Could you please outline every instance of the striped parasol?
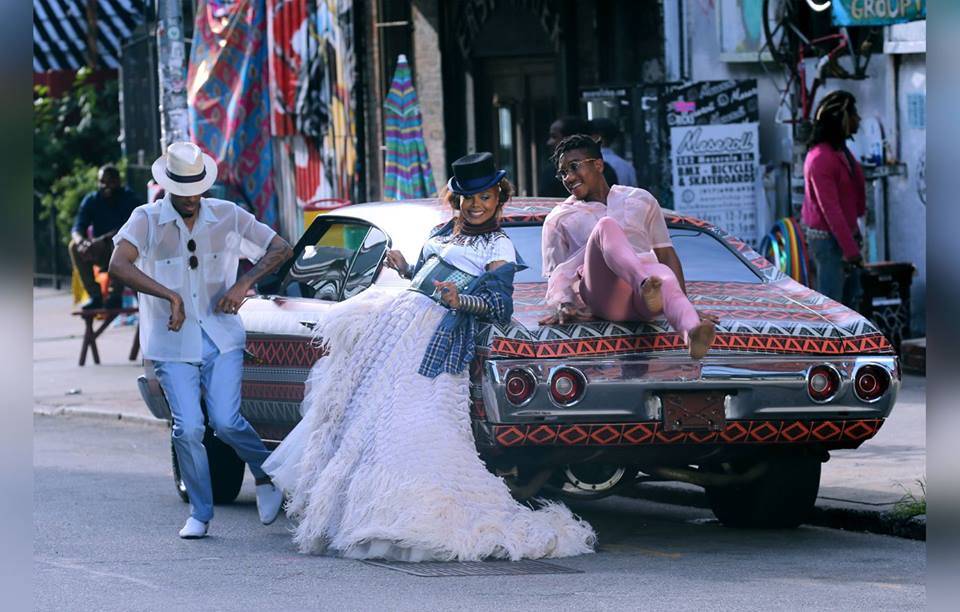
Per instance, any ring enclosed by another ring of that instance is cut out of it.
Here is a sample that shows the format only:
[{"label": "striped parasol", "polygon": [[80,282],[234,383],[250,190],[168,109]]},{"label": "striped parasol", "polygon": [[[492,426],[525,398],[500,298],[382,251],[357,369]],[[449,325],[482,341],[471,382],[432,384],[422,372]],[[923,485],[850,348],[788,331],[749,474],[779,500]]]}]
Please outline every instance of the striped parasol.
[{"label": "striped parasol", "polygon": [[386,133],[386,150],[384,198],[396,200],[436,196],[436,187],[422,133],[422,122],[416,92],[412,82],[410,70],[405,55],[401,54],[398,59],[396,70],[384,104]]}]

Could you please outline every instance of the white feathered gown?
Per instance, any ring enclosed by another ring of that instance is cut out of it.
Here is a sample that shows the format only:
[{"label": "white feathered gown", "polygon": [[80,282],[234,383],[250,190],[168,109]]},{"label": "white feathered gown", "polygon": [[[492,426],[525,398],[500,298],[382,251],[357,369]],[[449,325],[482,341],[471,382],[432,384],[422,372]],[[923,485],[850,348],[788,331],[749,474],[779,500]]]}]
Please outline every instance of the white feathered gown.
[{"label": "white feathered gown", "polygon": [[262,467],[288,495],[287,514],[298,522],[293,537],[301,551],[311,553],[328,552],[354,558],[382,558],[415,561],[438,560],[478,560],[490,557],[516,559],[570,556],[592,552],[596,536],[590,525],[573,515],[563,504],[549,503],[537,511],[513,500],[505,483],[485,469],[476,450],[470,426],[467,373],[426,378],[417,372],[428,341],[446,310],[422,294],[411,291],[398,293],[372,288],[325,311],[315,329],[315,339],[328,345],[331,353],[315,363],[307,380],[302,420]]}]

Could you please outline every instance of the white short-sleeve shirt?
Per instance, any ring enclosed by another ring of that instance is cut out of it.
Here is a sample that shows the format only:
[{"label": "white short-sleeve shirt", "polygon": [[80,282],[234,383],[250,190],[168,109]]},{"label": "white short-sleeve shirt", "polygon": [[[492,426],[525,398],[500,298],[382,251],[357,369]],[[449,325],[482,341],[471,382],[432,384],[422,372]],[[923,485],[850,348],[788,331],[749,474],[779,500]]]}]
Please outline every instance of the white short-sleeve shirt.
[{"label": "white short-sleeve shirt", "polygon": [[[183,300],[186,318],[180,331],[174,332],[167,327],[171,313],[169,301],[140,293],[140,341],[144,358],[161,361],[200,362],[202,357],[202,332],[206,332],[222,353],[244,348],[245,332],[238,315],[213,311],[223,295],[235,282],[240,257],[258,260],[276,235],[275,231],[232,202],[210,198],[202,198],[197,220],[191,233],[167,196],[161,200],[138,207],[114,237],[115,244],[125,239],[138,249],[139,256],[135,263],[142,271],[162,285],[179,293]],[[194,270],[190,266],[190,255],[196,256],[198,265]],[[191,239],[196,247],[192,252],[188,249]]]},{"label": "white short-sleeve shirt", "polygon": [[424,245],[422,255],[425,260],[432,255],[436,255],[457,268],[473,276],[481,276],[485,271],[488,264],[495,261],[516,262],[516,254],[514,245],[507,235],[501,231],[490,232],[490,233],[473,236],[461,234],[449,234],[430,238]]}]

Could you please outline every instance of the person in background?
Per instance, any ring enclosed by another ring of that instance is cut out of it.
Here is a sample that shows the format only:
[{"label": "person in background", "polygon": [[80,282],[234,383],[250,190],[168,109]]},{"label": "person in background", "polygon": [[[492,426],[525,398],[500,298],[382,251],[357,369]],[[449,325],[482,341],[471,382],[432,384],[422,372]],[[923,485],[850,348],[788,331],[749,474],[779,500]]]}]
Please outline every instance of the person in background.
[{"label": "person in background", "polygon": [[[93,270],[94,265],[106,271],[113,249],[112,238],[129,217],[139,203],[131,190],[122,185],[119,170],[112,163],[101,167],[98,173],[99,189],[87,194],[80,204],[71,233],[71,241],[68,247],[73,266],[90,298],[81,308],[87,310],[105,308],[121,308],[123,285],[118,279],[111,277],[108,297],[105,304]],[[92,237],[87,236],[92,227]]]},{"label": "person in background", "polygon": [[[559,118],[551,124],[546,144],[551,154],[562,139],[575,134],[585,134],[591,132],[589,122],[577,116],[570,115]],[[552,160],[541,170],[538,185],[538,195],[542,197],[561,197],[566,198],[569,194],[560,180],[556,178],[556,168]],[[618,178],[614,168],[604,163],[603,175],[609,185],[618,184]]]},{"label": "person in background", "polygon": [[812,137],[804,165],[805,194],[801,212],[801,219],[815,271],[815,290],[850,307],[855,307],[859,299],[862,240],[857,220],[865,214],[866,198],[865,178],[861,167],[844,143],[857,131],[860,121],[854,96],[847,91],[837,90],[825,96],[816,109]]},{"label": "person in background", "polygon": [[590,133],[595,139],[599,139],[603,161],[614,170],[617,179],[615,183],[608,183],[634,187],[638,186],[637,178],[635,169],[631,163],[619,155],[613,150],[612,145],[620,138],[621,133],[616,123],[609,118],[598,118],[590,122]]}]

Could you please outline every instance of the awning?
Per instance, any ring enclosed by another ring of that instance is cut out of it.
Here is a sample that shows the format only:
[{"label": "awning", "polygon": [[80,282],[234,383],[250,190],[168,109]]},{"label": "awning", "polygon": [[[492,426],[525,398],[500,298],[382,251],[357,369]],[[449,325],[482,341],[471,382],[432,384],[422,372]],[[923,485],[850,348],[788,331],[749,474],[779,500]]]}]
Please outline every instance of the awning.
[{"label": "awning", "polygon": [[[88,64],[87,51],[87,0],[33,0],[33,69],[35,73],[53,70],[76,70]],[[119,68],[121,47],[139,23],[143,22],[144,0],[96,0],[96,51],[98,67],[114,69]]]}]

